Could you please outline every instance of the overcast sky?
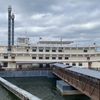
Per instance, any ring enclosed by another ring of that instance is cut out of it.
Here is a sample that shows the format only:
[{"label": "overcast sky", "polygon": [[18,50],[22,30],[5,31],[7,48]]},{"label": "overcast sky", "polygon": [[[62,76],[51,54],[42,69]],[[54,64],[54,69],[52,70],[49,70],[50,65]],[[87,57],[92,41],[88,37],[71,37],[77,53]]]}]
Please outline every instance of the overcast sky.
[{"label": "overcast sky", "polygon": [[21,36],[28,37],[33,37],[37,38],[41,37],[45,39],[53,39],[62,37],[63,39],[77,41],[100,42],[100,0],[0,0],[0,41],[6,42],[7,43],[8,36],[7,29],[8,31],[7,26],[8,22],[7,21],[7,16],[8,6],[11,5],[13,10],[12,12],[14,12],[16,17],[15,18],[15,34],[16,38]]}]

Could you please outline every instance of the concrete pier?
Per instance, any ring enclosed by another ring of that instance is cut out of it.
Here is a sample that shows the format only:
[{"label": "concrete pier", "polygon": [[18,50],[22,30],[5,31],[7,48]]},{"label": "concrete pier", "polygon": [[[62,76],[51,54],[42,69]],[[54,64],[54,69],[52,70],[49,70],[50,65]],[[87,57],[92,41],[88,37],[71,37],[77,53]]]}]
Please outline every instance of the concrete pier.
[{"label": "concrete pier", "polygon": [[56,83],[57,90],[59,90],[62,96],[63,95],[69,95],[82,94],[82,93],[77,90],[62,80],[58,80]]},{"label": "concrete pier", "polygon": [[24,90],[11,83],[4,79],[0,77],[0,84],[4,87],[15,95],[22,100],[42,100],[40,99],[39,98]]}]

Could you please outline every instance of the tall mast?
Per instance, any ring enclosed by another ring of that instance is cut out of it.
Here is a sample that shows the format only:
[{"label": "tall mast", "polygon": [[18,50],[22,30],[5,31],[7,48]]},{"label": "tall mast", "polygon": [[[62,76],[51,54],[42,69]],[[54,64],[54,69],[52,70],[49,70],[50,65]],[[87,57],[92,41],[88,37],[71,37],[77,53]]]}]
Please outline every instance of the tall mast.
[{"label": "tall mast", "polygon": [[11,13],[12,9],[10,5],[8,8],[8,51],[11,51]]},{"label": "tall mast", "polygon": [[15,16],[16,15],[12,14],[12,45],[14,45],[14,22]]}]

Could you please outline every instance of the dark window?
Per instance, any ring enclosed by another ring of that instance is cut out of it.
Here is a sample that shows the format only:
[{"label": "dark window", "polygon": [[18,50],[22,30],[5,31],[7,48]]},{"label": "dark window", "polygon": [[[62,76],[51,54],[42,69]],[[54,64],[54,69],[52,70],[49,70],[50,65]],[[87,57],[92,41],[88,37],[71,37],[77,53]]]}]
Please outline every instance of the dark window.
[{"label": "dark window", "polygon": [[27,49],[27,52],[29,52],[29,49]]},{"label": "dark window", "polygon": [[62,57],[58,57],[58,59],[62,59]]},{"label": "dark window", "polygon": [[39,52],[43,52],[43,49],[39,49]]},{"label": "dark window", "polygon": [[82,63],[79,63],[79,66],[82,66]]},{"label": "dark window", "polygon": [[22,65],[19,65],[19,69],[22,69]]},{"label": "dark window", "polygon": [[58,50],[58,52],[62,52],[62,50]]},{"label": "dark window", "polygon": [[49,52],[48,48],[47,50],[46,48],[46,52]]},{"label": "dark window", "polygon": [[86,48],[84,51],[85,52],[87,52]]},{"label": "dark window", "polygon": [[69,65],[69,63],[66,63],[66,65]]},{"label": "dark window", "polygon": [[76,63],[72,63],[72,66],[76,66]]},{"label": "dark window", "polygon": [[8,62],[4,62],[3,65],[3,67],[7,67],[8,66]]},{"label": "dark window", "polygon": [[39,57],[39,59],[43,59],[43,57]]},{"label": "dark window", "polygon": [[52,50],[52,52],[56,52],[56,50]]},{"label": "dark window", "polygon": [[49,59],[49,57],[46,57],[46,59]]},{"label": "dark window", "polygon": [[90,57],[87,57],[87,60],[90,60]]},{"label": "dark window", "polygon": [[4,59],[8,59],[8,56],[4,56]]},{"label": "dark window", "polygon": [[32,49],[33,52],[36,52],[36,49]]},{"label": "dark window", "polygon": [[32,57],[32,59],[36,59],[36,57]]},{"label": "dark window", "polygon": [[69,57],[65,57],[65,59],[69,59]]},{"label": "dark window", "polygon": [[15,56],[10,57],[13,59],[15,59]]},{"label": "dark window", "polygon": [[56,57],[52,57],[52,59],[56,59]]}]

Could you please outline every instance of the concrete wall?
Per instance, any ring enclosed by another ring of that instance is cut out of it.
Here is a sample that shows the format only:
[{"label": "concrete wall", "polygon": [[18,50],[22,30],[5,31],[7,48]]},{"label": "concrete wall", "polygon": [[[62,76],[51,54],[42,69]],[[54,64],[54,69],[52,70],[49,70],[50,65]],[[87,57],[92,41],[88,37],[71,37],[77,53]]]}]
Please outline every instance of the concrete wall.
[{"label": "concrete wall", "polygon": [[42,76],[43,77],[44,76],[49,77],[53,77],[53,75],[50,71],[44,70],[36,70],[32,71],[0,71],[0,77],[35,77],[36,76],[37,77]]}]

